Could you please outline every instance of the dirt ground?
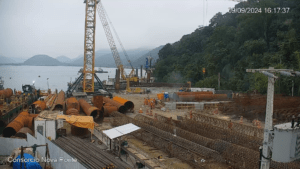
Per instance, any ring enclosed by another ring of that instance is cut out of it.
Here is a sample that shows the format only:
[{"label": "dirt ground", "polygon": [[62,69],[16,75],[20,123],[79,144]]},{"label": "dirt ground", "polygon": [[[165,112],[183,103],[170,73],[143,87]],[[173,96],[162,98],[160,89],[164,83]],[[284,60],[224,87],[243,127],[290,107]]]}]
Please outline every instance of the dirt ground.
[{"label": "dirt ground", "polygon": [[[135,107],[134,108],[133,114],[129,113],[128,116],[133,117],[139,113],[141,107],[143,111],[143,115],[147,115],[146,114],[147,109],[150,110],[149,106],[145,106],[144,103],[144,98],[153,98],[158,99],[157,94],[158,93],[151,93],[149,94],[114,94],[114,96],[118,96],[131,101],[133,102]],[[153,109],[153,114],[158,113],[156,114],[161,115],[167,117],[171,117],[176,120],[177,116],[181,116],[185,117],[185,116],[189,117],[189,114],[190,110],[184,109],[169,110],[163,111],[160,109],[164,106],[163,105],[157,104],[155,109]],[[235,122],[240,122],[240,117],[238,117],[234,115],[224,115],[220,112],[220,110],[218,115],[213,115],[213,110],[194,110],[191,112],[196,113],[202,113],[204,114],[213,116],[213,117]],[[243,118],[243,124],[253,126],[252,121],[245,118]],[[264,127],[264,122],[261,122],[262,127]],[[147,116],[152,118],[154,117],[152,116]]]},{"label": "dirt ground", "polygon": [[[148,158],[153,159],[157,158],[160,154],[164,157],[163,160],[151,160],[153,161],[163,168],[188,168],[194,168],[178,159],[174,158],[168,158],[166,154],[161,151],[149,146],[137,139],[129,135],[125,138],[128,139],[129,145],[138,152]],[[139,113],[140,107],[143,111],[143,115],[153,118],[153,116],[147,116],[146,111],[150,107],[144,105],[144,98],[153,98],[157,99],[157,93],[152,94],[116,94],[113,96],[118,96],[124,98],[133,102],[135,106],[134,111],[130,113],[127,113],[127,115],[133,118]],[[185,109],[177,110],[170,110],[162,111],[163,104],[157,104],[155,109],[153,109],[153,114],[157,113],[158,114],[167,117],[172,117],[172,119],[177,119],[177,116],[189,117],[190,110]],[[219,112],[219,115],[213,115],[213,110],[193,110],[194,113],[201,113],[213,116],[217,118],[239,122],[239,118],[232,116],[222,115],[222,112]],[[223,169],[230,168],[225,164],[223,164],[207,161],[203,163],[202,167],[209,169]],[[251,121],[246,121],[248,120],[244,118],[243,123],[247,125],[253,125]]]}]

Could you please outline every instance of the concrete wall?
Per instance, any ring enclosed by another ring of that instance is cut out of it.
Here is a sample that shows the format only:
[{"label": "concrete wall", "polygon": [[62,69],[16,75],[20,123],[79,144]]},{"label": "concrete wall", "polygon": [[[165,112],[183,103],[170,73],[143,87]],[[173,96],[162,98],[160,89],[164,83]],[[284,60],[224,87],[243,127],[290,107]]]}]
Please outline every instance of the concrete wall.
[{"label": "concrete wall", "polygon": [[24,139],[16,139],[10,138],[0,137],[0,155],[10,155],[15,148],[18,148],[22,146],[28,146],[28,144],[26,140]]},{"label": "concrete wall", "polygon": [[[76,169],[85,169],[86,167],[78,162],[77,162],[75,158],[72,157],[57,146],[49,140],[40,134],[36,131],[37,133],[37,137],[36,138],[31,135],[27,133],[27,142],[25,139],[21,139],[9,138],[0,137],[0,155],[10,155],[13,149],[18,148],[22,146],[31,146],[35,144],[40,145],[44,145],[48,143],[50,158],[54,162],[51,162],[51,166],[55,169],[69,168]],[[45,157],[46,148],[44,147],[41,147],[37,148],[37,150],[38,154],[42,156],[40,157]]]}]

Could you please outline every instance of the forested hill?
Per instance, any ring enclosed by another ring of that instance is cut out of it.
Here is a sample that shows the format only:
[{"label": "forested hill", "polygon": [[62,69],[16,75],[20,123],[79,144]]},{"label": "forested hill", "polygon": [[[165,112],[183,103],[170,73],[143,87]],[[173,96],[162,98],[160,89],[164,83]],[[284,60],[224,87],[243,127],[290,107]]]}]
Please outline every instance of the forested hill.
[{"label": "forested hill", "polygon": [[[296,70],[300,70],[300,0],[262,0],[259,2],[253,2],[257,0],[250,0],[250,2],[242,2],[236,5],[235,8],[261,8],[261,13],[227,13],[223,15],[220,13],[216,14],[210,21],[209,26],[198,28],[192,33],[184,36],[177,42],[173,44],[166,44],[159,52],[159,57],[154,74],[157,80],[163,82],[184,82],[191,81],[193,86],[218,88],[218,74],[220,71],[221,77],[221,89],[228,89],[236,91],[252,91],[256,89],[261,93],[266,93],[267,89],[267,78],[261,74],[246,73],[246,69],[253,69],[274,67],[277,68],[287,68]],[[280,93],[291,94],[292,79],[295,85],[294,94],[300,95],[300,78],[290,77],[280,77],[275,89],[276,93]],[[281,7],[280,13],[274,13],[275,7]],[[284,13],[283,7],[290,7],[289,11]],[[266,13],[265,8],[270,8],[273,13]],[[206,68],[206,74],[202,73],[202,68]]]}]

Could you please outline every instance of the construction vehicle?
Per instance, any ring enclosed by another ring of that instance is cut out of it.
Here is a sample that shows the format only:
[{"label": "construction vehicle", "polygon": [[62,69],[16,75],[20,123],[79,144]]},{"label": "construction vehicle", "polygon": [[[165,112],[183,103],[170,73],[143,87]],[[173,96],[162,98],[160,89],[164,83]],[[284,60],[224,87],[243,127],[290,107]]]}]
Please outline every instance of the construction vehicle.
[{"label": "construction vehicle", "polygon": [[[120,74],[122,78],[122,80],[126,80],[127,84],[128,82],[127,78],[128,80],[129,78],[129,82],[134,81],[134,82],[138,82],[139,80],[139,78],[135,76],[134,75],[134,71],[135,71],[128,57],[127,53],[122,44],[115,29],[114,28],[111,21],[109,19],[107,14],[101,2],[101,0],[98,4],[97,8],[99,16],[101,20],[101,22],[105,31],[106,36],[110,46],[112,53],[114,59],[117,67],[120,71]],[[129,75],[127,76],[124,70],[124,67],[122,63],[120,58],[119,53],[115,44],[107,19],[111,22],[110,23],[110,24],[113,29],[121,47],[123,51],[123,52],[127,59],[132,69]]]},{"label": "construction vehicle", "polygon": [[102,71],[95,71],[95,38],[96,16],[96,12],[97,4],[101,1],[99,0],[84,0],[84,3],[86,3],[85,24],[84,50],[84,64],[83,69],[78,72],[82,74],[77,78],[76,78],[75,82],[71,83],[68,84],[67,96],[69,97],[73,95],[73,91],[75,93],[85,95],[85,93],[89,95],[102,95],[112,97],[112,94],[107,91],[99,78],[96,74],[97,73],[105,73]]},{"label": "construction vehicle", "polygon": [[130,86],[130,78],[127,78],[126,81],[127,81],[126,90],[127,93],[136,94],[141,94],[145,93],[145,90],[144,90],[140,88],[131,89]]}]

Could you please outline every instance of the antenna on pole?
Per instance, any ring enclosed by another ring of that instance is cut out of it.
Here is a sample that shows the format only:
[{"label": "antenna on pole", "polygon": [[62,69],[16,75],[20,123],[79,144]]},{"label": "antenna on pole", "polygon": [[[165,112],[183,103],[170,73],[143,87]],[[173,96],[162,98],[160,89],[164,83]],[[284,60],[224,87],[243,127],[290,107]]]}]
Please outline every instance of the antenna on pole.
[{"label": "antenna on pole", "polygon": [[265,125],[264,136],[263,147],[261,159],[261,164],[260,168],[263,169],[269,169],[270,167],[271,154],[272,146],[271,140],[273,139],[272,133],[273,129],[273,111],[274,91],[274,87],[275,81],[279,78],[273,74],[276,73],[280,73],[281,75],[288,76],[300,76],[300,72],[294,71],[291,69],[274,69],[274,67],[270,67],[269,69],[246,69],[246,72],[250,72],[253,73],[258,72],[263,74],[267,76],[268,78],[267,102],[266,109]]}]

